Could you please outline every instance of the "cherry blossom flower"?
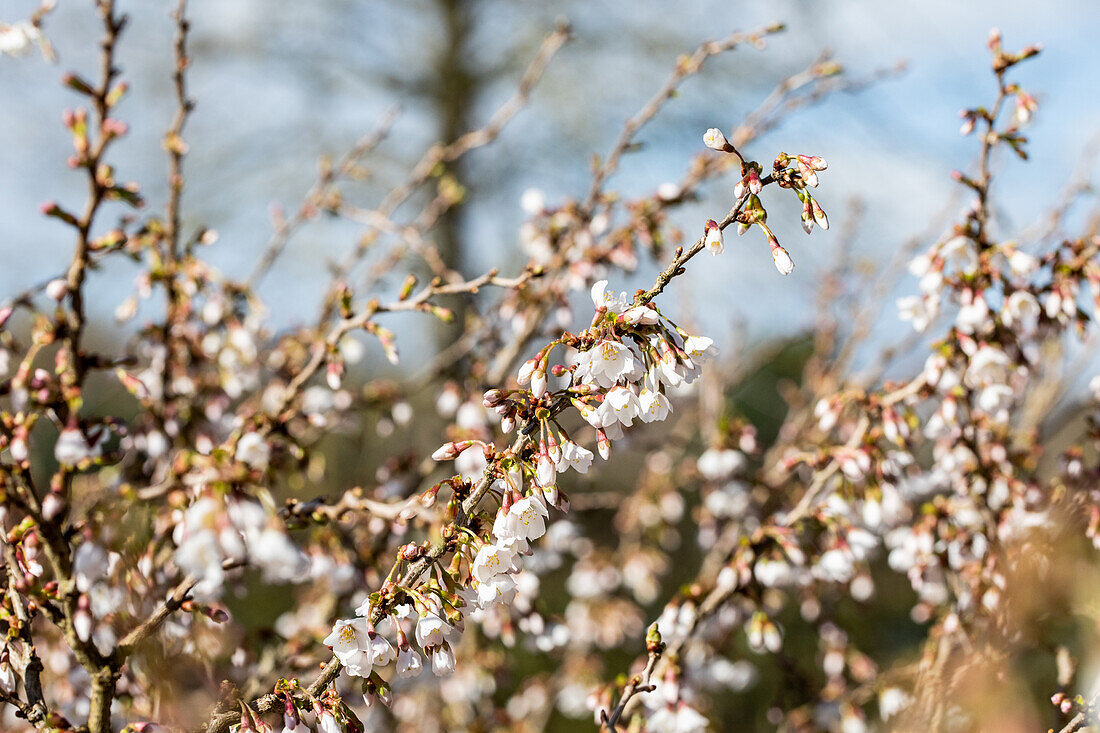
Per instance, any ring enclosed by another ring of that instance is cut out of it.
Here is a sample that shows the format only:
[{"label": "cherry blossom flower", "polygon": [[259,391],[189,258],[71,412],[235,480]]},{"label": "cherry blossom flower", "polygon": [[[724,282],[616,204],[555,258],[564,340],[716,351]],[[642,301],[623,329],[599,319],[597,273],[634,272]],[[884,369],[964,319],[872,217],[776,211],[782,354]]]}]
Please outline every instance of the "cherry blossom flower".
[{"label": "cherry blossom flower", "polygon": [[722,230],[712,218],[706,222],[706,229],[704,246],[711,254],[716,256],[721,254],[724,250],[724,244]]},{"label": "cherry blossom flower", "polygon": [[431,660],[433,673],[438,676],[448,676],[454,672],[456,665],[456,660],[453,651],[448,643],[444,641],[441,645],[435,646],[426,650],[429,654]]},{"label": "cherry blossom flower", "polygon": [[703,136],[703,143],[710,149],[718,151],[724,151],[729,144],[727,139],[721,130],[717,128],[709,128]]},{"label": "cherry blossom flower", "polygon": [[905,296],[897,300],[900,320],[912,322],[913,328],[918,332],[924,332],[938,313],[938,301],[931,298],[919,296]]},{"label": "cherry blossom flower", "polygon": [[609,388],[616,384],[620,379],[635,380],[641,373],[641,369],[631,350],[619,341],[603,340],[587,351],[581,352],[578,358],[575,376],[579,382],[592,383],[600,387]]},{"label": "cherry blossom flower", "polygon": [[569,468],[573,469],[579,473],[583,474],[587,472],[592,463],[594,456],[591,451],[570,440],[566,440],[561,446],[560,450],[561,454],[560,459],[556,465],[557,472],[562,472]]},{"label": "cherry blossom flower", "polygon": [[638,416],[641,411],[641,407],[636,394],[627,387],[619,385],[609,390],[603,403],[601,409],[604,413],[605,428],[613,419],[627,427],[631,426],[634,418]]},{"label": "cherry blossom flower", "polygon": [[101,453],[98,443],[90,444],[81,430],[77,428],[67,428],[61,432],[55,445],[54,452],[56,460],[63,465],[74,466],[87,459],[98,457]]},{"label": "cherry blossom flower", "polygon": [[421,655],[414,649],[407,645],[399,649],[396,662],[396,671],[399,677],[404,678],[418,677],[423,669],[423,661]]},{"label": "cherry blossom flower", "polygon": [[39,29],[28,21],[19,21],[10,25],[0,24],[0,55],[5,53],[14,57],[25,56],[29,54],[33,45],[42,42],[42,35]]},{"label": "cherry blossom flower", "polygon": [[498,514],[492,530],[493,535],[500,540],[514,539],[530,541],[540,537],[546,532],[546,521],[549,516],[547,509],[540,500],[532,497],[524,497],[511,505],[507,511],[501,510]]}]

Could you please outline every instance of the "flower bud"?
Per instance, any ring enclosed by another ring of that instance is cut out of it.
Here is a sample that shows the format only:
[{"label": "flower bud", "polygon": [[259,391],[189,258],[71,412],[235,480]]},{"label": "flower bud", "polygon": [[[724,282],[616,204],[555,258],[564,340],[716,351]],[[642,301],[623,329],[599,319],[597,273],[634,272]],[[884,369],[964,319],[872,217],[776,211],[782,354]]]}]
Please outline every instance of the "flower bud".
[{"label": "flower bud", "polygon": [[443,445],[432,454],[433,461],[442,461],[453,460],[464,451],[473,445],[473,441],[467,440],[456,442],[449,442]]},{"label": "flower bud", "polygon": [[759,170],[755,167],[751,167],[746,176],[750,193],[755,196],[759,195],[762,189],[763,184],[759,176]]},{"label": "flower bud", "polygon": [[44,519],[51,521],[61,514],[65,507],[65,503],[59,492],[50,491],[42,501],[42,514]]},{"label": "flower bud", "polygon": [[808,196],[805,202],[804,202],[801,214],[801,223],[802,227],[807,234],[811,233],[814,225],[813,212],[811,200]]},{"label": "flower bud", "polygon": [[705,236],[704,245],[711,254],[716,256],[721,254],[724,250],[724,244],[722,231],[718,224],[712,219],[708,219],[705,226]]},{"label": "flower bud", "polygon": [[68,292],[68,283],[63,279],[59,278],[50,281],[45,288],[46,295],[56,301],[61,301]]},{"label": "flower bud", "polygon": [[972,133],[974,129],[976,121],[976,115],[973,110],[965,109],[959,111],[959,117],[963,120],[959,131],[962,136],[966,136]]},{"label": "flower bud", "polygon": [[810,198],[810,202],[812,209],[814,221],[823,229],[827,231],[829,228],[829,223],[826,214],[815,199]]},{"label": "flower bud", "polygon": [[795,160],[795,164],[804,184],[810,187],[816,187],[819,182],[815,171],[804,159],[805,156],[798,156]]},{"label": "flower bud", "polygon": [[537,356],[525,362],[522,366],[521,366],[517,375],[517,382],[521,385],[526,385],[530,383],[533,373],[540,361],[539,357]]},{"label": "flower bud", "polygon": [[337,360],[329,362],[326,368],[326,381],[330,389],[335,391],[340,389],[344,370],[343,362]]},{"label": "flower bud", "polygon": [[799,155],[798,158],[804,165],[815,171],[825,171],[828,167],[827,162],[819,156],[811,156]]},{"label": "flower bud", "polygon": [[728,140],[720,129],[716,128],[709,128],[703,136],[703,142],[708,148],[718,151],[725,152],[729,144]]},{"label": "flower bud", "polygon": [[531,376],[531,392],[536,397],[540,397],[546,392],[547,382],[547,375],[545,370],[541,366],[533,372]]},{"label": "flower bud", "polygon": [[664,647],[659,629],[658,623],[654,622],[647,631],[646,638],[646,648],[648,653],[658,653],[662,651]]},{"label": "flower bud", "polygon": [[772,254],[774,263],[778,271],[783,275],[788,275],[794,270],[794,264],[788,252],[776,242],[772,241]]},{"label": "flower bud", "polygon": [[608,459],[610,455],[611,443],[608,437],[602,428],[597,430],[597,442],[598,452],[604,460]]}]

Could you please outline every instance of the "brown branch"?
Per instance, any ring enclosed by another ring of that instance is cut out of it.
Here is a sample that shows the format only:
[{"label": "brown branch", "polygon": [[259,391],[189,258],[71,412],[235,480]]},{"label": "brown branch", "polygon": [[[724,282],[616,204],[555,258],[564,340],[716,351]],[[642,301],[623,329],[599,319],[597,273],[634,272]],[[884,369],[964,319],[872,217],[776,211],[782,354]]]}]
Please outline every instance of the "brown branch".
[{"label": "brown branch", "polygon": [[[667,268],[658,275],[655,284],[648,290],[635,297],[635,305],[644,305],[660,294],[672,279],[685,271],[684,265],[705,247],[705,236],[701,236],[692,246],[685,251],[682,247],[678,248],[673,260]],[[724,230],[733,223],[751,195],[747,191],[734,205],[722,220],[718,222],[719,228]],[[761,179],[763,186],[773,182],[773,177],[770,175]]]},{"label": "brown branch", "polygon": [[[174,612],[178,611],[189,598],[192,591],[201,579],[188,575],[169,591],[165,599],[148,618],[125,635],[118,644],[110,661],[115,668],[120,669],[139,644],[157,631]],[[227,560],[222,563],[223,570],[229,570],[241,567],[245,564],[237,560]]]},{"label": "brown branch", "polygon": [[626,685],[618,703],[609,715],[606,710],[601,711],[602,722],[599,730],[606,730],[613,733],[617,730],[617,725],[631,700],[638,694],[652,691],[657,688],[650,682],[652,674],[663,653],[663,645],[657,644],[649,648],[647,663],[642,673],[634,675]]},{"label": "brown branch", "polygon": [[[329,354],[346,334],[366,327],[378,313],[410,311],[417,310],[431,312],[434,306],[430,302],[431,298],[444,295],[476,294],[480,288],[487,285],[508,288],[519,288],[532,278],[541,275],[541,271],[529,269],[514,278],[499,278],[495,269],[465,282],[443,284],[437,280],[427,285],[411,297],[386,304],[370,301],[359,314],[342,320],[333,326],[324,338],[314,343],[310,359],[283,391],[279,401],[269,414],[276,417],[280,415],[287,409],[304,386],[321,368]],[[270,432],[274,425],[270,424],[260,429],[262,433]]]},{"label": "brown branch", "polygon": [[10,602],[15,618],[7,620],[10,634],[13,630],[22,641],[24,646],[23,654],[25,658],[21,675],[27,700],[23,701],[16,695],[3,693],[1,699],[17,708],[20,716],[38,728],[42,728],[49,714],[41,682],[41,674],[44,668],[35,646],[30,627],[32,619],[23,603],[22,598],[16,586],[16,579],[21,573],[14,548],[0,533],[5,563],[8,570],[7,597]]}]

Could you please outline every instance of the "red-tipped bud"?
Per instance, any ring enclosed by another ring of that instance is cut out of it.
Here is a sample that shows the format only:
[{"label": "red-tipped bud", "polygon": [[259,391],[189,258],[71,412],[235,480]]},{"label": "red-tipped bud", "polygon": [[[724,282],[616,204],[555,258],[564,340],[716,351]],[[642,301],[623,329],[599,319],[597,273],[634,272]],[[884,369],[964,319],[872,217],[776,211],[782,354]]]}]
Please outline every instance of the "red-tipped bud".
[{"label": "red-tipped bud", "polygon": [[440,461],[452,460],[473,445],[473,441],[467,440],[466,441],[450,442],[445,444],[435,451],[432,455],[433,460]]}]

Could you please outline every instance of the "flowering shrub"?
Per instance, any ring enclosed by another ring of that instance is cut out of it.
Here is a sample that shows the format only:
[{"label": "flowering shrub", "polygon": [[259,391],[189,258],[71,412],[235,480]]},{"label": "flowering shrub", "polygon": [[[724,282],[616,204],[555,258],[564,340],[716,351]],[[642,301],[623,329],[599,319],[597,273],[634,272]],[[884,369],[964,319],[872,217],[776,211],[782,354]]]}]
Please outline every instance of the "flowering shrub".
[{"label": "flowering shrub", "polygon": [[[978,133],[978,172],[953,176],[972,196],[959,221],[909,264],[921,294],[899,299],[900,316],[934,338],[921,371],[904,381],[854,375],[849,356],[861,333],[825,316],[774,437],[733,411],[726,394],[737,384],[713,340],[679,324],[665,293],[699,256],[727,264],[726,232],[746,235],[743,258],[769,247],[778,275],[798,277],[765,207],[788,190],[798,198],[804,232],[830,226],[816,193],[827,163],[815,155],[779,153],[763,165],[739,152],[786,114],[849,82],[826,60],[788,79],[730,136],[713,127],[681,180],[629,201],[605,187],[637,133],[710,57],[744,45],[762,47],[778,25],[709,43],[679,60],[667,83],[627,125],[583,197],[551,205],[537,191],[524,195],[526,267],[512,278],[493,270],[471,278],[449,269],[429,241],[435,221],[462,200],[447,165],[496,138],[569,34],[564,26],[548,36],[514,95],[482,128],[429,149],[404,182],[371,209],[352,202],[339,187],[384,139],[391,119],[323,172],[297,215],[282,221],[251,279],[225,278],[201,258],[218,234],[183,223],[189,99],[186,4],[175,10],[175,115],[164,138],[170,183],[161,214],[147,209],[141,186],[120,180],[107,157],[129,129],[116,115],[128,89],[114,58],[127,21],[111,0],[98,0],[102,62],[99,77],[63,76],[83,105],[63,114],[74,145],[69,165],[88,182],[84,205],[49,202],[41,209],[75,238],[74,256],[59,276],[14,298],[0,310],[0,487],[6,584],[1,612],[0,695],[4,730],[321,731],[542,728],[556,716],[588,719],[603,730],[697,731],[766,723],[787,730],[863,731],[881,724],[907,730],[1082,728],[1097,710],[1088,692],[1086,631],[1071,629],[1078,615],[1095,622],[1093,580],[1100,522],[1095,413],[1076,441],[1057,443],[1042,431],[1042,416],[1069,383],[1058,368],[1072,336],[1088,333],[1100,290],[1100,238],[1060,236],[1061,217],[1040,236],[1007,236],[994,221],[992,157],[1003,147],[1026,159],[1025,126],[1037,100],[1009,80],[1013,68],[1040,50],[1006,51],[996,33],[989,39],[997,92],[993,105],[964,110],[963,134]],[[334,273],[314,326],[272,333],[255,289],[298,229],[324,212],[364,223],[367,231]],[[395,364],[400,337],[384,325],[388,314],[408,311],[449,322],[459,296],[473,307],[456,341],[421,380],[395,381],[353,368],[367,337]],[[133,293],[114,306],[118,321],[134,320],[147,300],[160,304],[115,354],[89,348],[86,282],[103,260],[126,255],[140,266]],[[704,222],[647,289],[620,293],[610,283],[682,239],[667,214],[722,176],[733,194],[727,214]],[[409,446],[386,445],[362,484],[323,496],[316,485],[330,479],[325,440],[364,423],[380,437],[415,425]],[[384,247],[386,270],[412,257],[433,273],[427,283],[411,272],[388,302],[375,276],[362,288],[356,267]],[[36,44],[48,57],[48,3],[30,20],[0,27],[0,53],[24,55]],[[912,639],[901,651],[873,634],[875,624]],[[1024,664],[1046,665],[1054,673],[1028,677]]]}]

